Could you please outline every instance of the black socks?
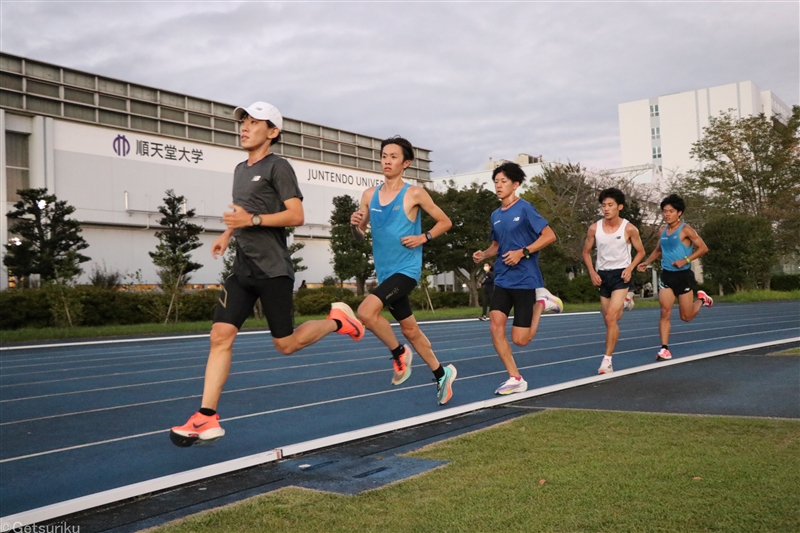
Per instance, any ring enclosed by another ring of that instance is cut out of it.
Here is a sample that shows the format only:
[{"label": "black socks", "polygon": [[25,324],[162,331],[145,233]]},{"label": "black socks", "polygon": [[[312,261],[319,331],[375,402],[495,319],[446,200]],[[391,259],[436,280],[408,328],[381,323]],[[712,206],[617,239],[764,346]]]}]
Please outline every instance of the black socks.
[{"label": "black socks", "polygon": [[445,374],[444,367],[443,369],[441,363],[437,369],[433,371],[434,376],[437,381],[441,379]]},{"label": "black socks", "polygon": [[391,351],[392,356],[394,359],[398,359],[404,352],[405,350],[403,345],[398,345],[398,347],[392,350]]},{"label": "black socks", "polygon": [[216,411],[212,409],[206,408],[202,408],[198,411],[202,414],[206,416],[214,416],[216,413]]}]

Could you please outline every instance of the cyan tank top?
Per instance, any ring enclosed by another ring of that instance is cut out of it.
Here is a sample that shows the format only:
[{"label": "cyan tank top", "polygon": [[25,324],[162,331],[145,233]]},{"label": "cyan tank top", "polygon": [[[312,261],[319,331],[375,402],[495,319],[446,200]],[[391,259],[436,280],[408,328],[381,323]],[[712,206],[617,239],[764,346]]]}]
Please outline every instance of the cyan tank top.
[{"label": "cyan tank top", "polygon": [[378,282],[381,283],[394,274],[400,273],[417,281],[421,278],[422,260],[422,245],[415,248],[408,248],[401,243],[401,238],[408,236],[421,234],[421,213],[418,209],[415,221],[409,220],[404,210],[404,197],[409,187],[407,182],[390,204],[384,206],[380,204],[379,195],[382,184],[376,188],[370,203],[370,222],[372,237],[373,256]]},{"label": "cyan tank top", "polygon": [[678,268],[673,265],[673,262],[683,259],[688,256],[693,252],[693,245],[686,246],[680,238],[680,234],[685,223],[681,223],[681,225],[671,234],[666,233],[669,228],[665,227],[660,236],[660,244],[662,252],[662,269],[672,271],[686,270],[690,269],[690,265],[686,264],[683,268]]}]

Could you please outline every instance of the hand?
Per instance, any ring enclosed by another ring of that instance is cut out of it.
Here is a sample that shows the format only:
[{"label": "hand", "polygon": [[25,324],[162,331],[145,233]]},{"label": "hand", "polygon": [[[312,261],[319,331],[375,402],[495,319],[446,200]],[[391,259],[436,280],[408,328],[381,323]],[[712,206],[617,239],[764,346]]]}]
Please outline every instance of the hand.
[{"label": "hand", "polygon": [[672,263],[676,268],[680,268],[679,269],[688,264],[688,260],[687,262],[685,259],[681,259],[677,260]]},{"label": "hand", "polygon": [[484,251],[480,250],[473,253],[473,260],[475,263],[479,263],[485,259],[485,255]]},{"label": "hand", "polygon": [[361,223],[364,217],[364,212],[359,210],[355,212],[351,215],[350,224],[354,226],[360,226]]},{"label": "hand", "polygon": [[212,244],[211,251],[212,258],[216,259],[218,257],[224,254],[228,246],[229,242],[229,238],[224,235],[222,235],[215,240]]},{"label": "hand", "polygon": [[401,244],[409,248],[415,248],[426,243],[428,238],[424,235],[418,235],[416,236],[408,236],[401,238]]},{"label": "hand", "polygon": [[252,226],[252,219],[253,215],[239,206],[231,203],[229,206],[233,211],[223,213],[223,221],[229,229],[241,228],[243,227]]},{"label": "hand", "polygon": [[590,273],[590,277],[593,285],[599,287],[602,285],[602,279],[596,271],[594,271]]},{"label": "hand", "polygon": [[630,282],[632,273],[631,268],[632,267],[629,267],[624,269],[621,276],[622,276],[623,281],[627,283]]},{"label": "hand", "polygon": [[524,255],[521,249],[519,250],[514,250],[506,252],[503,256],[503,261],[506,265],[513,266],[519,263],[523,259]]},{"label": "hand", "polygon": [[640,272],[645,272],[646,270],[649,266],[649,264],[645,262],[642,263],[641,263],[637,266],[637,270]]}]

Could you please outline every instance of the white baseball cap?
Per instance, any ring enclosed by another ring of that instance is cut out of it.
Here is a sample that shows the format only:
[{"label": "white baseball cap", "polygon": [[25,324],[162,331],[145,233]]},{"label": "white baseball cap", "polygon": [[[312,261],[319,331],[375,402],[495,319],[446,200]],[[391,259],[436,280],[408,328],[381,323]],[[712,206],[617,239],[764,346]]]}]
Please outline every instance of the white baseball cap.
[{"label": "white baseball cap", "polygon": [[235,119],[239,120],[246,114],[255,119],[260,120],[268,120],[274,124],[279,130],[282,130],[283,117],[277,108],[270,104],[262,101],[258,101],[246,108],[242,107],[237,107],[233,113]]}]

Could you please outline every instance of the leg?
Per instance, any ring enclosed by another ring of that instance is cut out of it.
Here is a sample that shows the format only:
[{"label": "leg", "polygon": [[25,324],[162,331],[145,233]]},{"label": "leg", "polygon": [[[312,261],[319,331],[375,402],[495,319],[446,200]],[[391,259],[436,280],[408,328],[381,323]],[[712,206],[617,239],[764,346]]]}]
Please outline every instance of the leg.
[{"label": "leg", "polygon": [[325,319],[305,322],[293,332],[290,336],[279,338],[273,337],[273,342],[276,348],[282,353],[288,355],[317,342],[330,333],[337,331],[337,325],[333,320]]},{"label": "leg", "polygon": [[620,289],[612,292],[610,298],[601,297],[601,307],[607,330],[606,337],[606,348],[605,355],[611,358],[619,336],[619,331],[618,322],[622,316],[625,299],[627,295],[627,289]]},{"label": "leg", "polygon": [[232,346],[239,329],[234,325],[220,322],[216,322],[212,327],[210,338],[210,348],[205,375],[204,388],[201,407],[216,410],[223,387],[229,375],[232,356]]},{"label": "leg", "polygon": [[381,313],[383,309],[384,305],[380,298],[373,293],[366,297],[358,309],[357,313],[358,317],[370,331],[374,334],[391,350],[395,349],[399,344],[390,323]]},{"label": "leg", "polygon": [[431,343],[424,333],[420,329],[416,321],[415,317],[412,315],[400,321],[399,321],[403,335],[409,342],[426,363],[432,371],[436,370],[441,366],[432,349]]},{"label": "leg", "polygon": [[[533,316],[530,328],[527,335],[527,339],[524,344],[520,344],[514,340],[514,343],[520,346],[524,346],[530,343],[533,339],[538,330],[538,328],[541,316],[545,309],[543,302],[540,300],[534,304],[533,311]],[[512,329],[512,338],[513,340],[514,329]]]},{"label": "leg", "polygon": [[506,314],[501,311],[495,310],[490,311],[490,329],[492,336],[493,345],[507,371],[510,377],[521,377],[514,360],[511,347],[507,339],[505,331],[508,318]]},{"label": "leg", "polygon": [[675,300],[675,296],[672,290],[673,289],[666,288],[659,290],[659,299],[661,306],[661,312],[659,324],[659,330],[661,342],[662,345],[668,345],[669,337],[671,329],[670,318],[671,310]]},{"label": "leg", "polygon": [[702,300],[694,300],[694,295],[692,291],[680,295],[678,298],[679,311],[681,320],[685,322],[689,322],[695,318],[703,304]]}]

